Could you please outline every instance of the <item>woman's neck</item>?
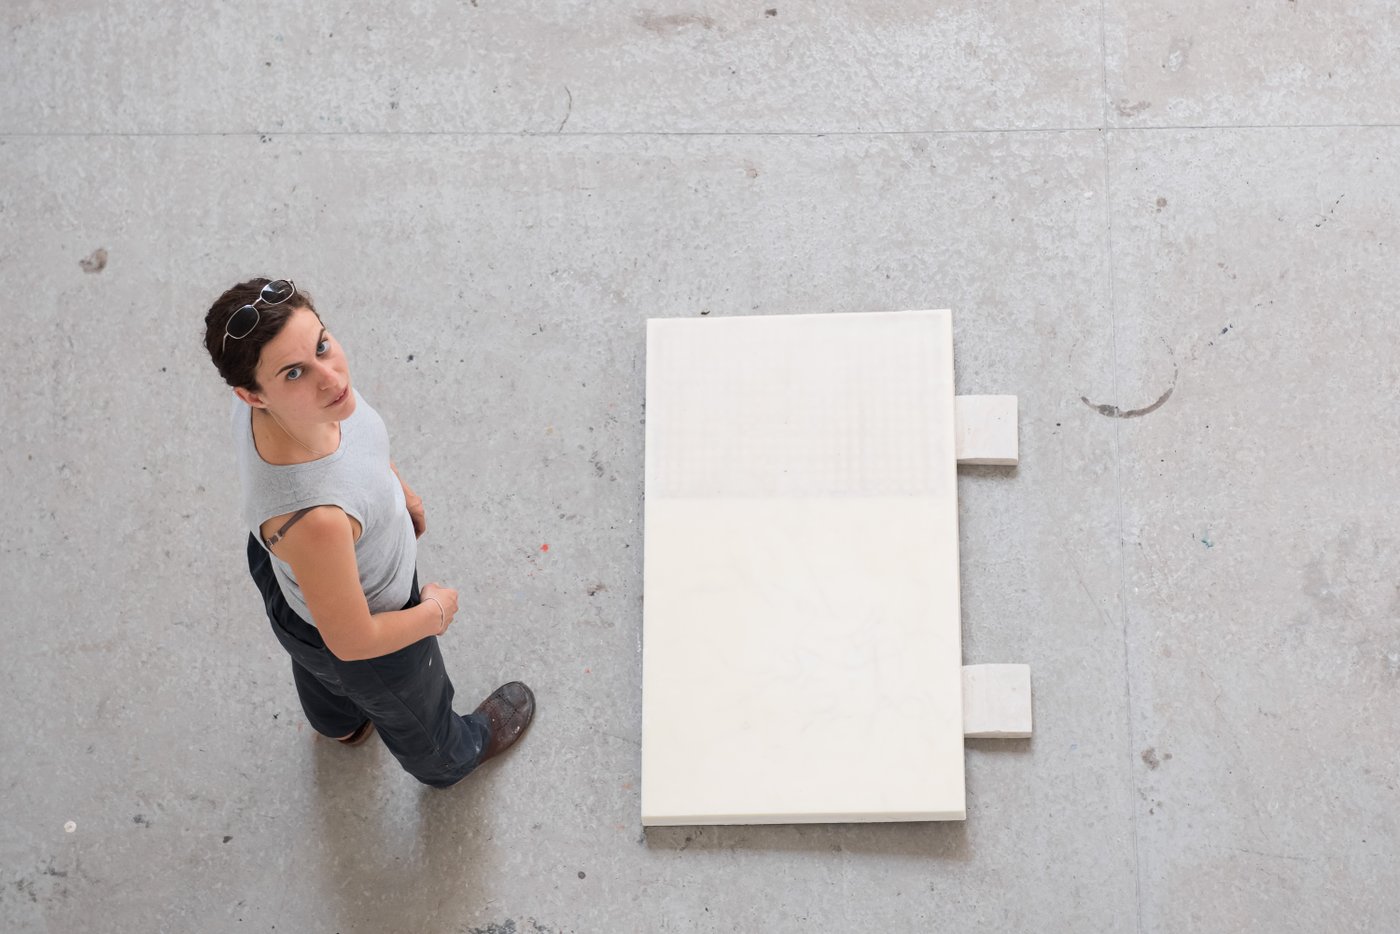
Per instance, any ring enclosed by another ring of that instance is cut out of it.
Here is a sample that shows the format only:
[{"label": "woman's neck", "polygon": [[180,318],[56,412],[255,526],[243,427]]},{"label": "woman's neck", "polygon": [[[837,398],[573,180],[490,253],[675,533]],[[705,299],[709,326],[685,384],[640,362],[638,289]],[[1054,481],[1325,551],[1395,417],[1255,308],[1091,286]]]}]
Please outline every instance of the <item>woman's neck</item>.
[{"label": "woman's neck", "polygon": [[335,452],[339,447],[341,436],[340,422],[322,423],[311,426],[299,426],[288,422],[279,416],[273,416],[267,409],[253,409],[258,431],[256,440],[264,442],[267,448],[263,458],[286,464],[303,463],[318,459]]}]

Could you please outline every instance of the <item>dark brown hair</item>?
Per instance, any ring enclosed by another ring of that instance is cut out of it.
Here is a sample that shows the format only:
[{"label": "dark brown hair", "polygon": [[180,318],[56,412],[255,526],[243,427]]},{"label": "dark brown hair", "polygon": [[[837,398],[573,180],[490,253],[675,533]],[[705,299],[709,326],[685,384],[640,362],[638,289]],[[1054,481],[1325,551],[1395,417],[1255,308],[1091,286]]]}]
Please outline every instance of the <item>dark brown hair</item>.
[{"label": "dark brown hair", "polygon": [[297,294],[286,302],[269,307],[258,302],[259,319],[252,332],[242,339],[224,338],[228,321],[239,308],[255,301],[264,285],[273,280],[266,278],[253,278],[229,288],[212,305],[206,315],[205,346],[221,376],[230,386],[243,388],[253,392],[262,392],[255,375],[262,347],[280,333],[294,310],[305,307],[319,318],[310,295],[297,287]]}]

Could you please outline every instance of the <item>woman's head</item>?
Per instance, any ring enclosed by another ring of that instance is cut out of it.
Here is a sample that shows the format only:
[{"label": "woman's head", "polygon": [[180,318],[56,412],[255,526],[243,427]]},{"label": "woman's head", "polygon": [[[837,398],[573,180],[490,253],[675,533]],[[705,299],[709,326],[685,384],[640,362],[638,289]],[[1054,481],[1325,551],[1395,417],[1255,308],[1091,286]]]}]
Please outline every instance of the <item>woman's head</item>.
[{"label": "woman's head", "polygon": [[[264,286],[275,280],[254,278],[229,288],[212,305],[206,315],[205,346],[222,378],[232,387],[262,392],[257,376],[258,366],[263,347],[278,336],[295,310],[301,308],[308,309],[319,318],[310,295],[298,289],[287,301],[272,305],[259,299]],[[257,321],[251,332],[240,338],[226,336],[230,320],[241,307],[251,304],[257,307]]]},{"label": "woman's head", "polygon": [[298,290],[287,299],[269,306],[265,300],[256,301],[257,321],[245,334],[247,313],[235,321],[232,335],[228,324],[242,306],[254,303],[270,280],[257,277],[230,288],[213,304],[206,316],[205,346],[220,374],[242,400],[256,408],[269,408],[298,423],[337,421],[349,415],[355,407],[348,374],[348,363],[341,347],[324,326],[308,295]]}]

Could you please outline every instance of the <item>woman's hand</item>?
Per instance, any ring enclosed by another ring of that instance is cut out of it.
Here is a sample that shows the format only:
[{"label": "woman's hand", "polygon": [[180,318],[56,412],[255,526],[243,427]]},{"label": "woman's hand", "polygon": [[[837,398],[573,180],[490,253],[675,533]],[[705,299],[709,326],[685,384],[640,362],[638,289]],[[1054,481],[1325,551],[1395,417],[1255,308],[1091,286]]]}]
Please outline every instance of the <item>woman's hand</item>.
[{"label": "woman's hand", "polygon": [[410,490],[405,489],[405,499],[408,511],[412,521],[416,537],[421,538],[426,529],[426,521],[422,498]]},{"label": "woman's hand", "polygon": [[402,479],[392,461],[390,461],[391,470],[401,485],[407,508],[411,518],[416,538],[420,538],[426,530],[426,520],[422,500]]},{"label": "woman's hand", "polygon": [[422,588],[420,595],[422,602],[428,602],[430,597],[434,599],[443,611],[443,626],[438,635],[444,634],[453,621],[458,608],[458,594],[456,590],[442,587],[436,583],[431,583]]}]

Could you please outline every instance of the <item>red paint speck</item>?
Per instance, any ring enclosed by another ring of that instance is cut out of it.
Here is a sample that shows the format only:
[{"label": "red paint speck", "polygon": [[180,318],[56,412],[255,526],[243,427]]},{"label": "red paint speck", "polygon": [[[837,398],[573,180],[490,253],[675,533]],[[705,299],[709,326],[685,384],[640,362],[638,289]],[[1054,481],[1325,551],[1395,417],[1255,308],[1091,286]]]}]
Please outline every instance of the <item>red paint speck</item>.
[{"label": "red paint speck", "polygon": [[543,552],[549,552],[549,545],[546,543],[542,545],[540,550]]}]

